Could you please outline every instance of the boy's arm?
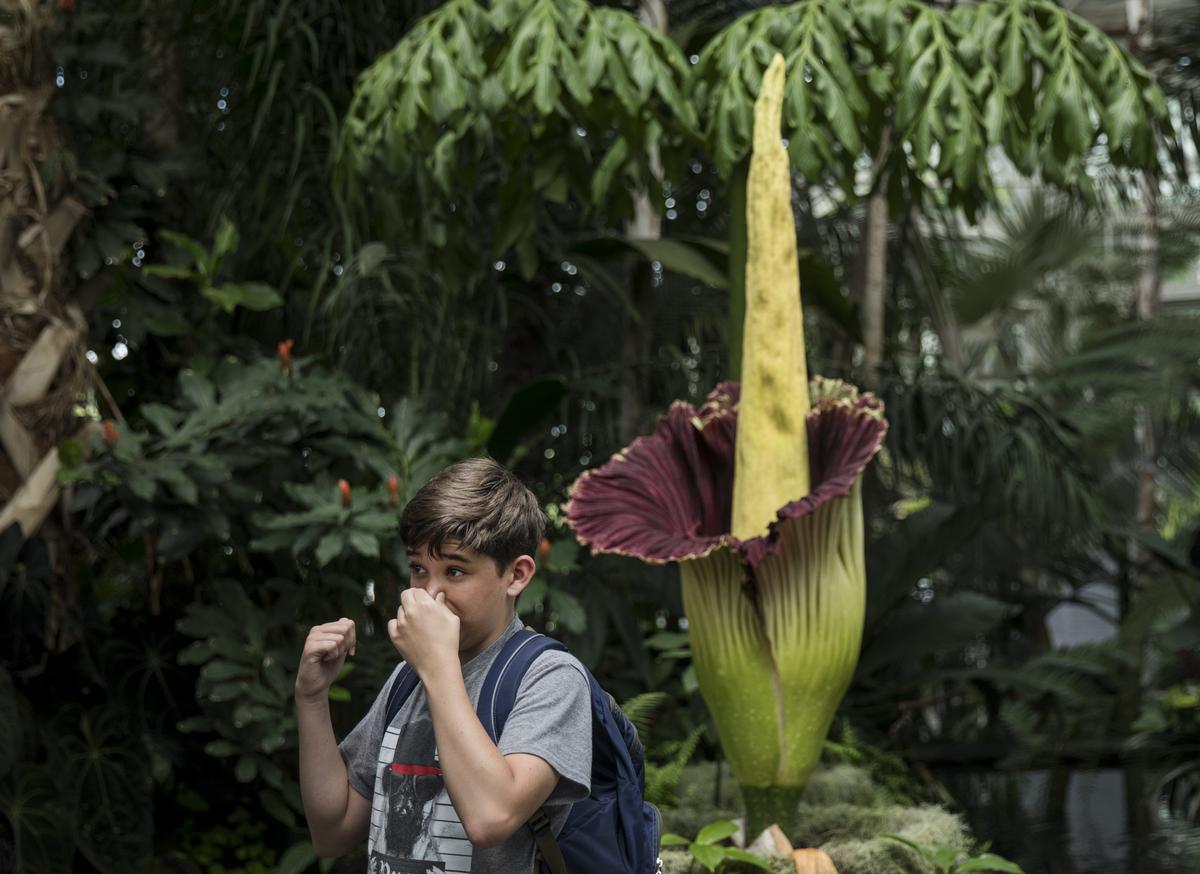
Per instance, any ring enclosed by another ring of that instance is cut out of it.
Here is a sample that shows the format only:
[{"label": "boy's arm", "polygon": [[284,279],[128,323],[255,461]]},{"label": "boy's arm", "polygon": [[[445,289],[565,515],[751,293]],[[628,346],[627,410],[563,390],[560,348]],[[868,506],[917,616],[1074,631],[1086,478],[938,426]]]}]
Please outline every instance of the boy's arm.
[{"label": "boy's arm", "polygon": [[480,848],[500,845],[526,823],[548,798],[560,779],[548,763],[537,756],[520,753],[502,755],[481,724],[468,697],[458,664],[433,667],[422,676],[438,748],[438,759],[447,791],[471,842]]},{"label": "boy's arm", "polygon": [[465,688],[458,656],[459,618],[445,606],[442,593],[435,599],[422,589],[408,589],[401,593],[401,605],[396,618],[389,622],[389,636],[407,662],[417,673],[424,688],[436,739],[439,764],[447,791],[469,839],[475,846],[490,847],[504,843],[546,801],[559,780],[553,768],[538,756],[523,754],[502,755],[479,721]]},{"label": "boy's arm", "polygon": [[304,647],[295,685],[296,712],[299,741],[300,782],[302,801],[314,848],[318,856],[329,857],[343,855],[366,840],[372,803],[350,786],[345,763],[338,748],[330,720],[328,687],[341,668],[347,654],[354,651],[356,644],[353,620],[343,619],[311,628]]}]

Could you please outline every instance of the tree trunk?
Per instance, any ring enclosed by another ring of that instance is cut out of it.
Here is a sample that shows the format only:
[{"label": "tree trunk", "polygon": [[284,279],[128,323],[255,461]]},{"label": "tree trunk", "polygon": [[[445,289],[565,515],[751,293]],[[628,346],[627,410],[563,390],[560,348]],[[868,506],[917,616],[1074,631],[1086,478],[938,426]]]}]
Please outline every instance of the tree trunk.
[{"label": "tree trunk", "polygon": [[[1140,269],[1135,288],[1135,319],[1143,321],[1155,318],[1160,308],[1161,292],[1158,216],[1158,179],[1146,172],[1140,176],[1143,220],[1139,241]],[[1134,434],[1137,451],[1137,481],[1134,510],[1135,527],[1142,530],[1153,530],[1156,507],[1155,482],[1156,443],[1151,412],[1140,404],[1134,411]],[[1127,814],[1134,847],[1131,857],[1140,860],[1148,844],[1150,827],[1147,805],[1144,764],[1135,760],[1126,771],[1125,790]],[[1144,652],[1147,640],[1136,641],[1137,663],[1118,695],[1118,731],[1127,732],[1140,709]],[[1130,50],[1135,53],[1144,52],[1151,47],[1153,0],[1125,0]],[[1136,598],[1142,566],[1146,558],[1144,551],[1135,540],[1130,540],[1120,594],[1121,616],[1126,616]]]},{"label": "tree trunk", "polygon": [[[651,352],[649,318],[640,323],[626,312],[622,317],[622,335],[619,358],[620,370],[620,404],[618,418],[619,440],[629,443],[641,430],[646,394],[646,365]],[[662,170],[658,145],[650,144],[647,155],[658,191],[638,190],[634,195],[634,217],[625,227],[626,236],[644,239],[658,239],[661,235],[661,217],[657,206],[652,199],[661,190]],[[650,266],[644,259],[635,256],[630,267],[630,296],[633,306],[641,313],[647,312],[653,292],[653,278]],[[643,25],[665,34],[667,27],[667,12],[665,0],[640,0],[638,16]]]},{"label": "tree trunk", "polygon": [[1153,0],[1125,0],[1127,23],[1131,48],[1136,52],[1144,51],[1151,46],[1151,24],[1153,13]]},{"label": "tree trunk", "polygon": [[[1138,239],[1139,273],[1135,286],[1134,317],[1138,322],[1157,318],[1161,305],[1161,268],[1158,220],[1158,179],[1153,174],[1143,173],[1140,178],[1142,201],[1142,224]],[[1134,501],[1134,524],[1140,530],[1151,532],[1155,529],[1157,449],[1151,411],[1139,404],[1134,411],[1134,436],[1137,449],[1137,483]],[[1135,758],[1125,772],[1125,801],[1134,850],[1130,857],[1141,859],[1150,841],[1150,825],[1145,763]],[[1140,711],[1145,651],[1149,642],[1143,634],[1135,643],[1134,650],[1137,660],[1118,696],[1117,710],[1118,730],[1124,735],[1132,731],[1132,724]],[[1145,551],[1135,539],[1128,542],[1127,569],[1123,575],[1120,602],[1122,620],[1128,614],[1137,597],[1146,557]]]},{"label": "tree trunk", "polygon": [[[1139,249],[1142,261],[1136,287],[1135,312],[1137,321],[1148,321],[1157,317],[1161,307],[1161,272],[1158,218],[1158,179],[1148,172],[1140,177],[1144,211]],[[1138,485],[1135,512],[1137,527],[1147,530],[1153,530],[1156,507],[1155,490],[1156,444],[1150,412],[1140,406],[1136,412],[1135,434],[1139,449]]]},{"label": "tree trunk", "polygon": [[17,522],[26,538],[37,530],[58,500],[58,440],[78,430],[78,423],[71,409],[87,373],[76,365],[82,358],[86,323],[81,313],[63,300],[60,259],[65,245],[86,210],[80,201],[64,190],[65,173],[42,173],[44,157],[60,152],[60,145],[45,110],[55,91],[49,77],[44,35],[50,24],[51,9],[34,4],[6,4],[4,11],[10,14],[3,29],[0,71],[0,176],[6,183],[0,187],[0,527]]},{"label": "tree trunk", "polygon": [[891,144],[891,127],[885,126],[876,160],[871,193],[868,200],[866,221],[863,238],[863,259],[864,265],[862,299],[863,337],[864,342],[863,383],[870,389],[878,385],[883,356],[888,233],[888,178],[886,163]]}]

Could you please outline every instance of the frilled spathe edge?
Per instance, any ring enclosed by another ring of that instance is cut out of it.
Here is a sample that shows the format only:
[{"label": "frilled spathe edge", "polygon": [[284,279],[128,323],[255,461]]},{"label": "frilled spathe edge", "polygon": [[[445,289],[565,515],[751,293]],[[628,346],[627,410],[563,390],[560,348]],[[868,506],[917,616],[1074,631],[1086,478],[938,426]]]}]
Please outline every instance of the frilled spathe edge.
[{"label": "frilled spathe edge", "polygon": [[872,394],[859,392],[853,386],[833,380],[816,378],[810,390],[815,403],[807,417],[810,463],[810,481],[815,485],[809,494],[789,503],[779,510],[766,535],[734,543],[735,548],[752,569],[769,557],[778,553],[780,548],[780,525],[783,521],[809,515],[831,500],[849,496],[855,483],[867,465],[883,446],[888,427],[883,411],[883,404]]},{"label": "frilled spathe edge", "polygon": [[652,434],[638,438],[603,465],[580,476],[571,487],[565,513],[580,542],[591,547],[594,552],[607,552],[633,556],[654,564],[702,557],[721,547],[733,544],[727,528],[731,510],[735,414],[712,396],[699,409],[678,400],[660,417]]},{"label": "frilled spathe edge", "polygon": [[735,549],[752,567],[778,551],[778,521],[809,514],[832,498],[848,495],[854,482],[882,444],[887,427],[881,402],[869,394],[861,394],[851,385],[817,377],[810,388],[813,405],[808,415],[810,481],[816,485],[811,493],[783,507],[765,536],[740,542],[729,533],[732,506],[737,408],[740,392],[737,382],[718,384],[699,408],[678,400],[658,421],[652,434],[638,438],[602,466],[581,475],[571,487],[565,513],[580,542],[594,551],[628,555],[654,564],[701,558],[724,546]]}]

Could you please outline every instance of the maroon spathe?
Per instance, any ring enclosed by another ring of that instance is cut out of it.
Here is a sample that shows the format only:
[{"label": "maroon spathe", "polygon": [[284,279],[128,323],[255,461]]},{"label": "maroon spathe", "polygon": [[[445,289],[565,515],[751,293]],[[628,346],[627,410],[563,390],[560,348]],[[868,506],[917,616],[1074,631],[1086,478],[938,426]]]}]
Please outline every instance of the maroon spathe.
[{"label": "maroon spathe", "polygon": [[807,417],[811,492],[781,507],[767,535],[740,542],[730,534],[739,384],[731,382],[719,384],[699,409],[678,400],[658,422],[652,434],[638,438],[602,466],[582,475],[572,486],[566,514],[580,541],[596,551],[630,555],[654,564],[700,558],[725,545],[737,549],[752,568],[778,550],[778,520],[806,516],[831,499],[849,495],[855,481],[882,444],[887,428],[880,402],[870,394],[817,397]]}]

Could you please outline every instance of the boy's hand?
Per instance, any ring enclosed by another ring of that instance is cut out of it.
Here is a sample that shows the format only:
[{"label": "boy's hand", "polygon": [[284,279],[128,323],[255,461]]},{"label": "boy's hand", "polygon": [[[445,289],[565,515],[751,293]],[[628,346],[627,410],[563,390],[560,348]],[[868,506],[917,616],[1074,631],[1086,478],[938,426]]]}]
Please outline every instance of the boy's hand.
[{"label": "boy's hand", "polygon": [[448,663],[458,664],[460,620],[444,603],[444,594],[439,592],[435,601],[424,589],[410,588],[401,592],[401,602],[396,618],[390,621],[388,627],[389,637],[401,655],[418,673]]},{"label": "boy's hand", "polygon": [[347,654],[353,655],[356,650],[356,637],[354,620],[342,618],[336,621],[311,628],[304,645],[295,683],[295,695],[298,700],[311,701],[324,700],[330,686],[341,669]]}]

